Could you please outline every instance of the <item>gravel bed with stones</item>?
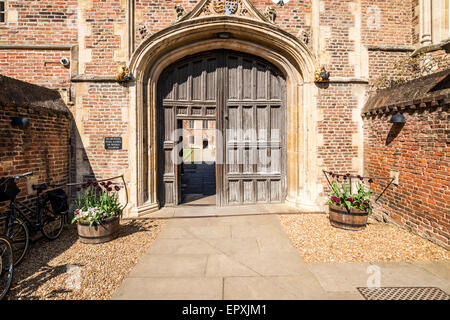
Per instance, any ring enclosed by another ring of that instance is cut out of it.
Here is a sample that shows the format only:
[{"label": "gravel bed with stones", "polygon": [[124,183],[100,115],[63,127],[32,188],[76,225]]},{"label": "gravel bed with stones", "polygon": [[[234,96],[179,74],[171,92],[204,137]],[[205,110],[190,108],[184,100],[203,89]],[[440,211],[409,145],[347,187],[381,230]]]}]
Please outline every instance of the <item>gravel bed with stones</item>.
[{"label": "gravel bed with stones", "polygon": [[280,220],[292,242],[306,263],[333,263],[356,262],[379,262],[402,261],[450,261],[450,251],[392,224],[374,221],[368,224],[364,230],[358,231],[349,231],[336,228],[331,226],[327,214],[305,214],[303,215],[279,215]]},{"label": "gravel bed with stones", "polygon": [[15,270],[14,281],[11,289],[5,299],[24,299],[31,300],[35,299],[84,300],[96,299],[101,300],[110,298],[134,266],[156,238],[165,222],[164,220],[122,220],[119,238],[103,244],[88,245],[81,243],[78,239],[76,226],[72,225],[65,229],[59,238],[53,242],[45,239],[41,239],[31,246],[27,255],[21,263]]}]

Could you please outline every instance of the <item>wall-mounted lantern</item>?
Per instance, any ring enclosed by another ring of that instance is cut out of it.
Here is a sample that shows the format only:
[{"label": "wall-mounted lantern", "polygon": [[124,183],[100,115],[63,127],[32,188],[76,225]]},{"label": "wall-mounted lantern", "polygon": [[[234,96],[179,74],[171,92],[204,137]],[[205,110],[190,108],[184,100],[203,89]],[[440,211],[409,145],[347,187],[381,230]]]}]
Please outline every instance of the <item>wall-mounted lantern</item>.
[{"label": "wall-mounted lantern", "polygon": [[28,126],[29,122],[28,118],[22,117],[13,117],[11,120],[11,125],[14,127],[24,127]]},{"label": "wall-mounted lantern", "polygon": [[394,115],[393,115],[389,121],[391,123],[406,123],[406,120],[404,116],[403,115],[403,114],[398,113]]}]

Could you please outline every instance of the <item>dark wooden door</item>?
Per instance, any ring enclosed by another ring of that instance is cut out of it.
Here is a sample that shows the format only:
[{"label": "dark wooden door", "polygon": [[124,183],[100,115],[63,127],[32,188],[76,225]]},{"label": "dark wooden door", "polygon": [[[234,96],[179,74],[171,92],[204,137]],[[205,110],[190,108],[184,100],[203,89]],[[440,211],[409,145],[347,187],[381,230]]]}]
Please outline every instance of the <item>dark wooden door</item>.
[{"label": "dark wooden door", "polygon": [[270,64],[255,57],[228,52],[224,54],[226,67],[224,80],[225,92],[225,105],[224,114],[225,120],[226,162],[224,173],[224,198],[226,204],[282,202],[285,196],[285,97],[285,82],[280,72]]},{"label": "dark wooden door", "polygon": [[282,202],[285,196],[286,180],[285,171],[285,80],[281,73],[272,65],[256,57],[240,53],[220,50],[188,57],[167,68],[161,76],[158,85],[157,133],[158,137],[158,192],[161,205],[177,205],[181,199],[179,166],[174,156],[179,153],[179,135],[174,134],[182,119],[215,119],[218,131],[222,133],[223,139],[217,136],[216,191],[218,205],[228,205],[250,203]]}]

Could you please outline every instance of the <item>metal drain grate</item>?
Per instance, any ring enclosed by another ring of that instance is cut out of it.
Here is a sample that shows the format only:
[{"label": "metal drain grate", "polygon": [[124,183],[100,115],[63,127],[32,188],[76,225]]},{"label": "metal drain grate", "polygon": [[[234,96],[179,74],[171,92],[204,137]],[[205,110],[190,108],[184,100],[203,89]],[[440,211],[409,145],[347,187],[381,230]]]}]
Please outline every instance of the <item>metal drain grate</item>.
[{"label": "metal drain grate", "polygon": [[376,288],[360,287],[356,287],[361,294],[366,300],[450,300],[450,297],[447,293],[436,287],[384,287]]}]

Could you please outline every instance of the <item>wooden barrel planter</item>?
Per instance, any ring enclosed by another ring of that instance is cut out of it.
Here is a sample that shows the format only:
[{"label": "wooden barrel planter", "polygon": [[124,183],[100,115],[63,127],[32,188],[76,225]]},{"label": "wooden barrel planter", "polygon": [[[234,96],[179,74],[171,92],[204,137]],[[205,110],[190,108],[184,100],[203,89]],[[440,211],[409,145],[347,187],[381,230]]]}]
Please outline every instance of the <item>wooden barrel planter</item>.
[{"label": "wooden barrel planter", "polygon": [[78,234],[81,242],[87,244],[95,244],[104,243],[112,240],[118,237],[119,233],[120,219],[119,215],[114,217],[108,218],[103,221],[102,224],[98,225],[89,226],[88,222],[80,221],[77,224]]},{"label": "wooden barrel planter", "polygon": [[351,208],[349,212],[344,208],[332,205],[329,205],[329,217],[331,225],[335,227],[347,230],[353,230],[355,231],[364,229],[366,226],[368,218],[368,212],[357,209]]}]

